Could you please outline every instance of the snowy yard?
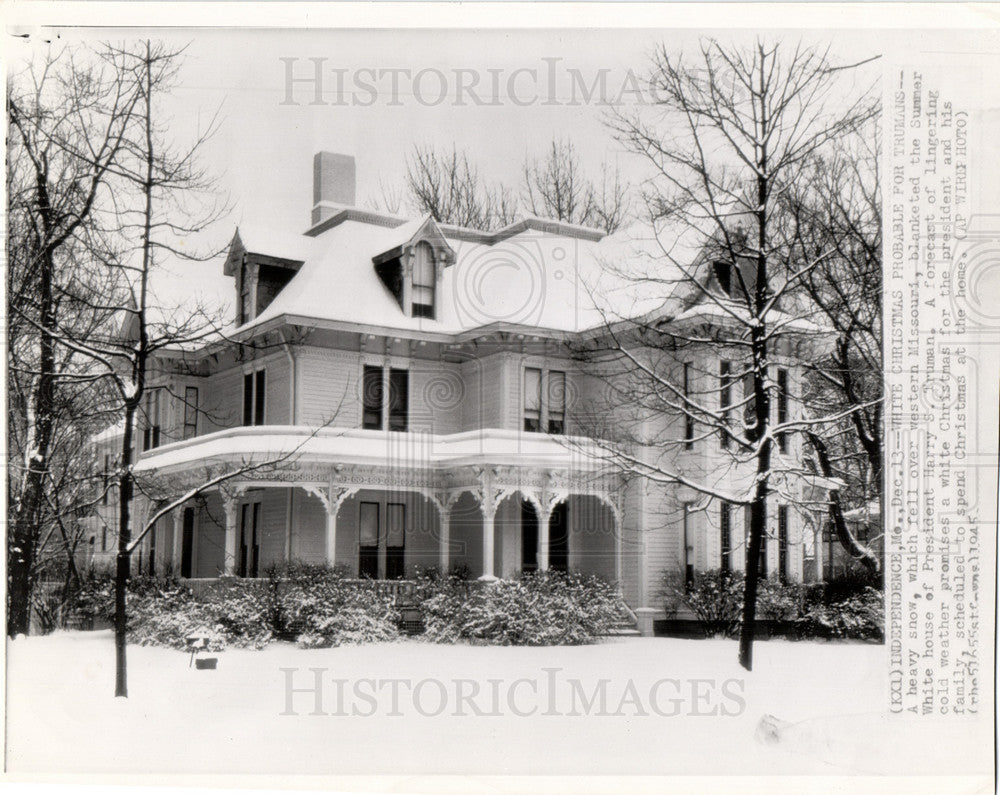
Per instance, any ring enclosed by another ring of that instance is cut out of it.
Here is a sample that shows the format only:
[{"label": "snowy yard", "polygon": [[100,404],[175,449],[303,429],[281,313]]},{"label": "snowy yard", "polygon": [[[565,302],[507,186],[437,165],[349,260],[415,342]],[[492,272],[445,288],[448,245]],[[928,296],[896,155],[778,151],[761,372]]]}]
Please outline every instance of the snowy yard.
[{"label": "snowy yard", "polygon": [[[130,699],[113,699],[113,650],[110,632],[72,633],[22,639],[8,645],[8,769],[15,773],[34,771],[353,774],[394,773],[682,774],[946,772],[945,763],[969,775],[985,764],[988,738],[968,723],[950,720],[946,731],[929,723],[887,717],[882,645],[766,641],[756,645],[756,671],[748,675],[737,666],[735,642],[624,638],[584,647],[512,648],[433,645],[417,641],[307,651],[279,643],[261,651],[229,650],[220,654],[218,671],[195,670],[181,651],[129,646]],[[312,688],[319,668],[324,716],[313,715],[314,692],[292,693],[292,715],[285,714],[287,676],[296,688]],[[783,721],[778,742],[761,743],[759,725],[766,714]],[[607,706],[584,702],[600,691],[603,678]],[[714,710],[741,714],[711,717],[692,713]],[[408,680],[397,686],[380,680]]]}]

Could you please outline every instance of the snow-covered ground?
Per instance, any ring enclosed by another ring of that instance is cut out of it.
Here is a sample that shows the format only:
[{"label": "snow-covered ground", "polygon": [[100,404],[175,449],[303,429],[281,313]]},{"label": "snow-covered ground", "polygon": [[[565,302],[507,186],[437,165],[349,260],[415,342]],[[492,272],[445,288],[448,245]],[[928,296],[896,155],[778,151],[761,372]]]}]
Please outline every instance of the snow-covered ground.
[{"label": "snow-covered ground", "polygon": [[[13,772],[396,774],[431,773],[494,774],[756,774],[987,773],[991,757],[988,722],[909,720],[885,715],[884,648],[878,645],[773,641],[757,643],[753,674],[737,667],[735,642],[621,638],[586,647],[506,648],[431,645],[418,640],[310,651],[279,643],[261,651],[229,650],[220,654],[217,671],[189,669],[187,654],[158,648],[129,647],[129,700],[113,698],[113,650],[110,632],[71,633],[21,639],[8,644],[7,768]],[[321,684],[321,715],[314,715],[316,676]]]}]

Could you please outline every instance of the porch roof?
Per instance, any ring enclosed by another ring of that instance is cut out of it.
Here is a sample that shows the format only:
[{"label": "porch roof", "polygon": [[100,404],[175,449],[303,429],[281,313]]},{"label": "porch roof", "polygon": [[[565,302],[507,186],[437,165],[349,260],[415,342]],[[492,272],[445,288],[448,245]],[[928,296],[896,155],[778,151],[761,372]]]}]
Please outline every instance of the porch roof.
[{"label": "porch roof", "polygon": [[523,466],[593,472],[607,467],[611,457],[590,439],[494,429],[485,429],[449,434],[374,431],[351,428],[315,428],[300,426],[253,426],[228,429],[165,445],[143,453],[135,468],[136,473],[169,473],[187,470],[195,466],[228,465],[257,465],[280,459],[282,464],[376,465],[404,469],[445,469],[462,466]]}]

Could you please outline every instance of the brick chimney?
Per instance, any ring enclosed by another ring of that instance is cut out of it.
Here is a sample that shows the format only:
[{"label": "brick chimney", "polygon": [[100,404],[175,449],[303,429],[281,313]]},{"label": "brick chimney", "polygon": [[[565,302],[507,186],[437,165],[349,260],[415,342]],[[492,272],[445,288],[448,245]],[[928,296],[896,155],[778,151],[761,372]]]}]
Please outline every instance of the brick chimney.
[{"label": "brick chimney", "polygon": [[356,168],[354,156],[327,152],[319,152],[314,155],[313,168],[313,200],[314,204],[311,220],[313,226],[335,214],[340,207],[354,207],[356,199]]}]

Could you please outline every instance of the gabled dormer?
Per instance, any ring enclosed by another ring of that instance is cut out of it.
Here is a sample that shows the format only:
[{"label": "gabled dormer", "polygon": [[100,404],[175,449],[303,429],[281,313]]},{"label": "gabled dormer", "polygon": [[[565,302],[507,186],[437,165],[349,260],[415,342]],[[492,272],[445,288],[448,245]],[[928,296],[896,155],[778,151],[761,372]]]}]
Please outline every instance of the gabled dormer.
[{"label": "gabled dormer", "polygon": [[393,295],[405,314],[410,317],[435,319],[440,314],[440,285],[444,269],[455,262],[455,253],[432,217],[428,216],[412,224],[407,224],[397,230],[400,242],[372,258],[375,270],[381,280]]},{"label": "gabled dormer", "polygon": [[300,235],[278,235],[271,233],[250,233],[238,229],[233,238],[224,267],[225,275],[234,277],[236,296],[236,324],[242,325],[253,320],[263,312],[300,269],[306,258],[308,239]]}]

